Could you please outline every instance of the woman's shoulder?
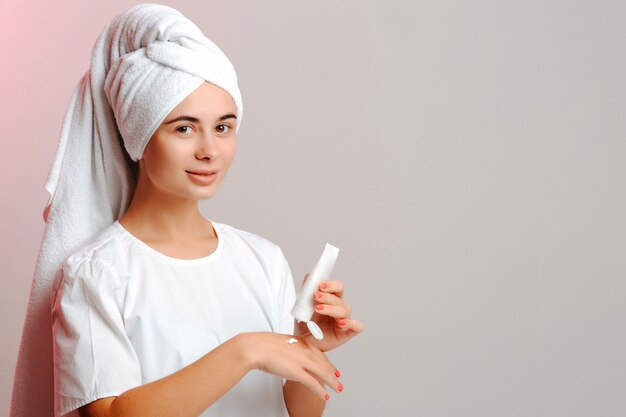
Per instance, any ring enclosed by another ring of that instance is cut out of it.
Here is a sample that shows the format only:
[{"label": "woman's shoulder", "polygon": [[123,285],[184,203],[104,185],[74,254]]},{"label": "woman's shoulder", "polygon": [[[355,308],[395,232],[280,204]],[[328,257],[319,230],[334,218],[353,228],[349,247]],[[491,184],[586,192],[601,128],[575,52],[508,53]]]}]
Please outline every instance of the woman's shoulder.
[{"label": "woman's shoulder", "polygon": [[280,284],[280,280],[278,278],[291,276],[289,263],[281,247],[273,241],[256,233],[229,225],[221,223],[213,222],[214,226],[224,239],[229,247],[229,253],[240,262],[260,262],[270,278],[272,282]]},{"label": "woman's shoulder", "polygon": [[64,269],[88,266],[92,268],[100,266],[108,267],[112,266],[114,262],[119,260],[126,252],[123,247],[125,243],[121,236],[119,229],[115,227],[115,223],[103,228],[99,233],[70,253],[65,259],[62,265]]},{"label": "woman's shoulder", "polygon": [[211,221],[218,230],[218,234],[221,233],[225,240],[234,241],[237,243],[244,244],[255,249],[272,255],[276,255],[282,251],[279,245],[273,241],[256,233],[233,226],[228,224]]}]

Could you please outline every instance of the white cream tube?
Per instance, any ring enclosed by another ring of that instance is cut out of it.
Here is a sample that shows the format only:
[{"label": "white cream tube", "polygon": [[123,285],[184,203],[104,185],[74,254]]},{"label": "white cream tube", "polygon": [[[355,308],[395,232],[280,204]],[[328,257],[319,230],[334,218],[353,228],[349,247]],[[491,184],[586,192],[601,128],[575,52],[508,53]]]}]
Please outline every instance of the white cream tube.
[{"label": "white cream tube", "polygon": [[306,322],[309,329],[315,338],[319,340],[323,339],[323,334],[321,330],[311,318],[314,312],[314,306],[313,295],[318,288],[322,280],[329,279],[337,259],[339,250],[337,247],[327,243],[321,256],[313,268],[308,277],[301,287],[297,296],[295,304],[291,311],[291,315],[300,322]]}]

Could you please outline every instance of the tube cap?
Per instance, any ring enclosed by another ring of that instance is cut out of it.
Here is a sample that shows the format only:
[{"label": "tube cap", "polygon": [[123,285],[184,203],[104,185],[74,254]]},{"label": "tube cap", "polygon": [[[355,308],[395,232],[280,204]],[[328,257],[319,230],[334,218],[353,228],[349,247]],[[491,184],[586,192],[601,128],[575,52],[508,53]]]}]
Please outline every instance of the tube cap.
[{"label": "tube cap", "polygon": [[314,337],[314,338],[318,340],[322,340],[323,338],[323,333],[321,329],[319,327],[316,322],[312,321],[307,321],[307,326],[309,330]]}]

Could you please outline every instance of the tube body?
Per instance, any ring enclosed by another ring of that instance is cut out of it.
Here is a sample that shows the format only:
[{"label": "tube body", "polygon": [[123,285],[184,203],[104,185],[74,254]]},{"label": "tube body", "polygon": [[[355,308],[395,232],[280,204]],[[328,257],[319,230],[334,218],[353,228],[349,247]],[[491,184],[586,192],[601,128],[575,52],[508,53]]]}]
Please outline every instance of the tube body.
[{"label": "tube body", "polygon": [[300,289],[294,306],[291,311],[291,315],[300,322],[309,322],[314,312],[313,294],[318,289],[320,282],[330,277],[338,256],[339,249],[331,244],[327,243],[321,256],[309,274],[309,276]]}]

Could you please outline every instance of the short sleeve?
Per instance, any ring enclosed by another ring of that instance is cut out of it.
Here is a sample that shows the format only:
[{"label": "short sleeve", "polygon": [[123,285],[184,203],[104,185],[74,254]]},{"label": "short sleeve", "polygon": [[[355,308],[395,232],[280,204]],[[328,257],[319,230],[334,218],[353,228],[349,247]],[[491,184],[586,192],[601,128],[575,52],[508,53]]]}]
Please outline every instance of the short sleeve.
[{"label": "short sleeve", "polygon": [[100,398],[118,395],[131,388],[141,385],[141,373],[138,359],[134,349],[125,331],[122,311],[124,287],[113,269],[105,261],[87,258],[79,261],[71,261],[70,257],[62,266],[62,277],[52,307],[52,321],[54,364],[55,406],[55,417],[59,416]]},{"label": "short sleeve", "polygon": [[282,250],[279,247],[276,265],[276,275],[279,279],[278,295],[279,315],[279,332],[292,335],[294,331],[294,319],[291,312],[296,300],[296,295],[294,282],[288,262]]}]

